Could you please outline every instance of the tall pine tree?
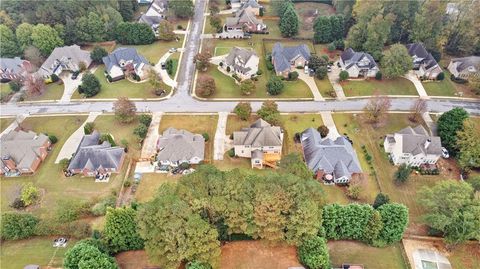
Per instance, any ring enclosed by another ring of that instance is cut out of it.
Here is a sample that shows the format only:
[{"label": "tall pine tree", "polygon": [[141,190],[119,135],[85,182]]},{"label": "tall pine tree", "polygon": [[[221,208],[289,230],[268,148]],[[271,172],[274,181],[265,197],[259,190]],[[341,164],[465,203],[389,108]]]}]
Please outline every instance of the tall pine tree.
[{"label": "tall pine tree", "polygon": [[279,27],[283,37],[290,37],[294,36],[298,33],[299,25],[299,18],[294,8],[293,4],[289,4],[285,9],[283,16],[280,17],[280,23]]}]

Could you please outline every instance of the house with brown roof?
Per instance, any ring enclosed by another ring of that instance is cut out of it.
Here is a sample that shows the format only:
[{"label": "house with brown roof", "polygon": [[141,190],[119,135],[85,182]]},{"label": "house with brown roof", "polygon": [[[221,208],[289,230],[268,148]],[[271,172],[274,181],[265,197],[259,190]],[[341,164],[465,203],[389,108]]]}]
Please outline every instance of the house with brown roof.
[{"label": "house with brown roof", "polygon": [[48,156],[48,150],[51,145],[51,142],[46,134],[38,134],[32,131],[14,130],[0,138],[1,151],[0,172],[1,175],[10,176],[17,176],[17,175],[34,173],[39,167],[41,163]]},{"label": "house with brown roof", "polygon": [[233,137],[234,151],[236,156],[251,159],[251,167],[261,169],[265,166],[276,168],[276,162],[280,161],[282,152],[283,140],[284,134],[281,128],[277,126],[273,126],[262,119],[259,119],[248,128],[243,128],[239,131],[233,132]]},{"label": "house with brown roof", "polygon": [[249,9],[242,9],[236,13],[235,17],[228,17],[225,24],[224,28],[227,32],[230,31],[240,31],[252,33],[264,32],[267,31],[267,26],[264,24],[262,19],[258,19],[253,12]]},{"label": "house with brown roof", "polygon": [[58,47],[54,49],[50,55],[45,61],[37,72],[42,76],[46,78],[54,74],[58,76],[60,75],[62,71],[70,71],[72,72],[80,70],[80,65],[83,63],[87,69],[92,62],[89,51],[83,50],[77,45],[72,45],[70,46]]}]

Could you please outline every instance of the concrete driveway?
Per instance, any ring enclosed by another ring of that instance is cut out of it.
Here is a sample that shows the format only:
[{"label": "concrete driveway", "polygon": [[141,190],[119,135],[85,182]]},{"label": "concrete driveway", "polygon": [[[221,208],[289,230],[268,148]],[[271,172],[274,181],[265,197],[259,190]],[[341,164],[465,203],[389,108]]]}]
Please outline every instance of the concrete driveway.
[{"label": "concrete driveway", "polygon": [[332,71],[327,73],[328,78],[334,89],[338,100],[346,100],[346,96],[345,95],[342,87],[339,82],[339,75],[341,71],[341,69],[337,66],[337,62],[336,61],[332,67],[331,66]]},{"label": "concrete driveway", "polygon": [[327,138],[329,138],[332,140],[334,140],[341,136],[340,135],[337,129],[334,121],[332,115],[332,113],[328,111],[324,112],[322,112],[320,113],[322,118],[323,123],[329,130],[329,134],[328,132]]},{"label": "concrete driveway", "polygon": [[323,101],[325,100],[321,95],[313,77],[308,74],[304,74],[306,73],[302,70],[299,70],[298,72],[299,76],[298,78],[305,82],[309,87],[314,97],[314,100],[317,101]]},{"label": "concrete driveway", "polygon": [[218,112],[219,116],[217,124],[217,127],[215,135],[214,146],[214,154],[213,159],[216,160],[223,160],[223,157],[225,152],[226,124],[227,124],[228,112]]},{"label": "concrete driveway", "polygon": [[160,137],[159,132],[159,126],[163,113],[161,112],[155,112],[152,116],[152,121],[148,129],[148,132],[146,137],[143,143],[143,145],[141,153],[141,158],[149,158],[154,155],[155,155],[157,149],[156,145],[157,145],[158,138]]},{"label": "concrete driveway", "polygon": [[418,78],[413,70],[410,70],[404,77],[409,80],[413,83],[417,91],[420,98],[429,98],[429,97],[424,88],[422,83],[421,82]]},{"label": "concrete driveway", "polygon": [[177,82],[170,77],[166,69],[162,69],[161,66],[161,64],[167,61],[168,59],[173,53],[167,52],[161,57],[159,61],[154,67],[161,77],[163,82],[167,85],[171,87],[177,87]]}]

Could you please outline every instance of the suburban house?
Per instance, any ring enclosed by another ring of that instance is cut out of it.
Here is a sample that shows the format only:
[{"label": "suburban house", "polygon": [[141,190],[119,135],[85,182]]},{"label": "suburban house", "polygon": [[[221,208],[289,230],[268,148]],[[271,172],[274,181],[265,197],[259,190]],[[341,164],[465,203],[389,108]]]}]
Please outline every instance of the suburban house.
[{"label": "suburban house", "polygon": [[110,77],[112,81],[119,80],[125,78],[125,71],[129,70],[139,76],[142,80],[146,78],[148,74],[148,68],[150,68],[150,64],[142,55],[138,54],[137,50],[134,48],[121,47],[116,49],[111,53],[107,56],[103,57],[103,62],[105,65],[105,70]]},{"label": "suburban house", "polygon": [[308,128],[301,134],[301,143],[302,145],[304,158],[309,169],[313,171],[317,179],[323,179],[326,183],[344,184],[348,184],[354,175],[362,173],[361,167],[355,151],[354,150],[351,144],[345,137],[341,136],[334,141],[329,138],[322,139],[320,133],[313,128]]},{"label": "suburban house", "polygon": [[389,153],[391,159],[395,165],[405,164],[417,167],[423,164],[435,164],[442,154],[441,140],[440,137],[434,136],[430,136],[426,130],[422,125],[413,128],[409,126],[393,134],[388,134],[384,141],[384,148],[387,153]]},{"label": "suburban house", "polygon": [[120,171],[125,157],[125,153],[124,148],[113,146],[108,141],[104,141],[100,145],[100,133],[96,130],[88,135],[84,135],[68,167],[68,171],[73,174],[81,174],[84,176],[94,176],[96,177],[112,173],[116,173]]},{"label": "suburban house", "polygon": [[159,23],[163,20],[165,19],[165,15],[167,8],[167,1],[165,0],[156,0],[151,3],[151,4],[145,13],[141,15],[138,21],[140,23],[144,23],[149,25],[152,29],[156,36],[158,36],[158,31]]},{"label": "suburban house", "polygon": [[341,70],[348,71],[349,77],[353,78],[362,77],[375,77],[375,76],[379,70],[378,65],[370,54],[365,52],[355,52],[352,48],[348,48],[341,54],[339,62]]},{"label": "suburban house", "polygon": [[422,43],[412,43],[406,45],[408,52],[413,60],[413,64],[414,68],[413,68],[416,72],[417,76],[432,80],[436,79],[438,75],[442,72],[442,70],[434,58],[431,53],[428,52]]},{"label": "suburban house", "polygon": [[62,71],[70,71],[72,72],[79,71],[81,63],[83,63],[87,69],[92,62],[89,51],[83,50],[77,45],[70,45],[72,46],[56,47],[50,55],[42,65],[38,71],[39,74],[45,78],[47,78],[53,74],[59,76]]},{"label": "suburban house", "polygon": [[47,136],[43,134],[38,134],[32,131],[14,130],[0,137],[1,151],[1,165],[0,174],[7,176],[16,176],[22,174],[34,173],[39,168],[40,164],[47,156],[51,142]]},{"label": "suburban house", "polygon": [[237,47],[233,47],[228,54],[221,63],[221,68],[228,69],[236,74],[243,79],[248,79],[257,74],[259,62],[259,58],[253,50],[249,49],[241,48]]},{"label": "suburban house", "polygon": [[16,58],[0,58],[0,82],[8,82],[12,80],[19,79],[21,79],[28,70],[31,70],[32,67],[30,62],[26,60],[23,60],[18,57],[14,57]]},{"label": "suburban house", "polygon": [[205,148],[205,140],[203,136],[199,134],[194,134],[185,130],[180,130],[170,127],[164,131],[162,136],[157,140],[157,160],[160,166],[171,166],[175,167],[183,163],[194,164],[198,164],[204,160]]},{"label": "suburban house", "polygon": [[255,16],[259,16],[260,15],[260,11],[263,7],[256,1],[258,0],[248,0],[241,3],[240,10],[246,10],[255,15]]},{"label": "suburban house", "polygon": [[280,43],[276,42],[274,45],[272,52],[272,63],[274,67],[276,74],[280,76],[288,77],[288,73],[295,71],[296,67],[305,67],[308,63],[311,56],[310,51],[307,45],[303,44],[296,46],[285,47]]},{"label": "suburban house", "polygon": [[235,17],[230,17],[226,18],[226,23],[224,27],[224,31],[240,31],[252,33],[266,32],[267,28],[266,24],[264,24],[262,19],[257,19],[254,13],[249,9],[243,9],[236,13]]},{"label": "suburban house", "polygon": [[261,169],[265,166],[276,168],[276,162],[280,161],[281,158],[283,141],[284,134],[280,127],[271,125],[262,119],[259,119],[248,128],[243,128],[239,131],[233,133],[234,154],[239,157],[251,158],[251,167]]},{"label": "suburban house", "polygon": [[448,67],[449,72],[456,78],[466,79],[467,81],[471,77],[475,76],[476,77],[480,77],[480,56],[468,56],[470,57],[456,58],[452,59],[449,64]]}]

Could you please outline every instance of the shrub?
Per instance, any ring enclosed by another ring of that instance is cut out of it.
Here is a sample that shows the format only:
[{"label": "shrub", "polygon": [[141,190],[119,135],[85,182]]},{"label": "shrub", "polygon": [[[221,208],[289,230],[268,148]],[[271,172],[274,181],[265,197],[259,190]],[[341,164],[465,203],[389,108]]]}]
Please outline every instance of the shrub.
[{"label": "shrub", "polygon": [[121,251],[136,250],[143,248],[144,244],[138,233],[137,224],[135,219],[137,214],[135,210],[131,208],[108,208],[105,221],[104,236],[105,240],[113,253],[117,253]]},{"label": "shrub", "polygon": [[230,149],[228,152],[228,156],[232,158],[235,157],[235,153],[234,148]]},{"label": "shrub", "polygon": [[276,76],[272,76],[269,80],[267,84],[267,92],[271,95],[277,95],[281,93],[283,91],[284,85],[280,78]]},{"label": "shrub", "polygon": [[58,206],[55,213],[55,217],[57,221],[62,222],[64,223],[69,222],[76,220],[81,216],[84,215],[89,212],[90,207],[87,203],[76,200],[61,200],[63,201],[59,201]]},{"label": "shrub", "polygon": [[178,166],[182,169],[188,169],[192,166],[187,162],[183,162]]},{"label": "shrub", "polygon": [[315,71],[315,75],[318,79],[322,80],[323,79],[327,76],[328,68],[325,66],[322,66],[318,67]]},{"label": "shrub", "polygon": [[231,72],[231,67],[229,66],[227,66],[226,70],[228,73]]},{"label": "shrub", "polygon": [[450,77],[451,81],[452,81],[459,84],[465,84],[469,81],[461,78],[457,78],[452,74]]},{"label": "shrub", "polygon": [[50,77],[53,83],[58,82],[59,78],[56,74],[52,74]]},{"label": "shrub", "polygon": [[343,70],[342,70],[339,75],[339,79],[340,81],[344,81],[348,79],[349,75],[347,71]]},{"label": "shrub", "polygon": [[202,263],[195,261],[188,263],[186,268],[189,269],[211,269],[212,267],[208,264]]},{"label": "shrub", "polygon": [[28,206],[36,202],[36,201],[39,197],[39,192],[38,188],[33,185],[34,184],[30,182],[25,184],[24,184],[22,188],[20,197],[23,202],[25,206]]},{"label": "shrub", "polygon": [[1,230],[1,238],[4,240],[15,240],[27,238],[34,235],[35,226],[37,225],[38,221],[36,217],[31,214],[18,213],[12,212],[2,213]]},{"label": "shrub", "polygon": [[362,189],[360,185],[354,184],[352,184],[348,187],[347,192],[347,196],[352,199],[355,200],[359,199]]},{"label": "shrub", "polygon": [[102,216],[106,214],[106,211],[108,207],[115,207],[116,199],[116,197],[112,195],[109,196],[103,199],[94,205],[91,209],[91,213],[95,216]]},{"label": "shrub", "polygon": [[205,142],[209,141],[209,134],[207,133],[203,133],[202,135],[205,140]]},{"label": "shrub", "polygon": [[107,133],[104,133],[100,135],[100,143],[103,143],[105,141],[109,142],[112,147],[115,146],[116,146],[116,144],[111,134]]},{"label": "shrub", "polygon": [[150,126],[152,120],[152,116],[149,114],[140,114],[138,118],[140,123],[148,127],[149,126]]},{"label": "shrub", "polygon": [[108,53],[104,48],[99,46],[95,46],[90,54],[90,59],[91,57],[92,61],[98,64],[101,64],[102,62],[103,57],[107,56],[108,54]]},{"label": "shrub", "polygon": [[142,124],[140,124],[134,129],[133,133],[139,137],[140,139],[144,139],[146,136],[148,132],[148,127]]},{"label": "shrub", "polygon": [[87,122],[84,126],[84,134],[88,135],[92,133],[95,127],[95,123],[93,122]]},{"label": "shrub", "polygon": [[444,72],[440,72],[437,76],[436,79],[440,81],[444,80],[445,76]]},{"label": "shrub", "polygon": [[329,52],[333,52],[336,48],[336,44],[333,42],[331,43],[329,43],[327,47],[327,48]]},{"label": "shrub", "polygon": [[345,46],[344,40],[342,39],[337,39],[339,40],[335,40],[334,43],[337,50],[344,50]]},{"label": "shrub", "polygon": [[390,202],[390,199],[388,195],[382,193],[378,193],[376,197],[372,206],[376,209],[381,206]]},{"label": "shrub", "polygon": [[64,158],[65,159],[61,159],[59,163],[62,169],[62,171],[66,171],[68,168],[70,161],[70,159]]},{"label": "shrub", "polygon": [[57,137],[54,135],[49,135],[48,137],[52,144],[56,144],[58,141]]},{"label": "shrub", "polygon": [[22,86],[23,85],[19,82],[21,81],[14,80],[9,82],[9,87],[12,92],[19,92]]},{"label": "shrub", "polygon": [[328,135],[329,131],[328,127],[324,125],[322,125],[317,128],[317,129],[323,139],[325,137]]},{"label": "shrub", "polygon": [[298,255],[301,263],[308,268],[315,269],[329,269],[330,267],[329,255],[327,245],[325,239],[318,236],[305,239],[300,245],[298,249]]},{"label": "shrub", "polygon": [[292,71],[294,72],[289,72],[288,75],[288,80],[293,81],[298,79],[299,73],[296,71]]},{"label": "shrub", "polygon": [[381,71],[378,71],[375,76],[375,79],[378,80],[382,80],[383,75],[382,75]]},{"label": "shrub", "polygon": [[409,166],[405,164],[401,164],[403,165],[400,165],[394,175],[394,179],[396,183],[405,183],[408,179],[412,170],[413,169]]},{"label": "shrub", "polygon": [[25,208],[25,205],[23,201],[20,197],[16,197],[18,198],[15,198],[13,202],[10,204],[10,208],[11,207],[18,210]]},{"label": "shrub", "polygon": [[250,103],[246,102],[241,102],[237,104],[233,111],[240,119],[245,121],[246,120],[250,117],[252,110]]},{"label": "shrub", "polygon": [[103,253],[95,246],[85,242],[78,242],[75,246],[68,250],[65,254],[64,264],[64,268],[68,269],[91,268],[95,268],[114,269],[118,268],[113,257],[108,256],[106,253]]},{"label": "shrub", "polygon": [[258,69],[256,73],[256,75],[260,76],[261,74],[262,76],[263,72],[261,69]]}]

